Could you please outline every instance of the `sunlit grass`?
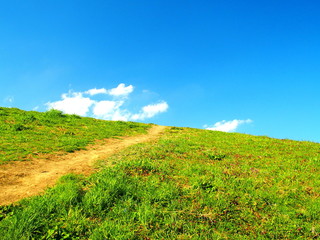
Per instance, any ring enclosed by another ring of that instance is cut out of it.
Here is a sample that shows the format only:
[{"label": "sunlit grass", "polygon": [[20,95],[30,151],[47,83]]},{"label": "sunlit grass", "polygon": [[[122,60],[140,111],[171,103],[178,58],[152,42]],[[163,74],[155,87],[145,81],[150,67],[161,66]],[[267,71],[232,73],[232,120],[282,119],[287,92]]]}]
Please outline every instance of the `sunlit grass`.
[{"label": "sunlit grass", "polygon": [[316,239],[320,237],[320,144],[267,138],[234,133],[226,133],[193,129],[177,128],[170,128],[158,142],[138,144],[106,160],[114,163],[113,167],[104,166],[89,178],[73,175],[64,176],[58,185],[42,196],[24,200],[16,206],[1,207],[3,221],[0,222],[0,232],[4,239]]},{"label": "sunlit grass", "polygon": [[59,152],[71,152],[85,148],[89,144],[98,139],[108,138],[118,136],[132,135],[138,133],[145,133],[150,126],[138,123],[117,121],[104,121],[91,118],[83,118],[76,115],[68,115],[56,110],[53,110],[43,113],[32,111],[29,112],[11,108],[0,108],[0,164],[10,161],[23,160],[29,160],[36,157]]}]

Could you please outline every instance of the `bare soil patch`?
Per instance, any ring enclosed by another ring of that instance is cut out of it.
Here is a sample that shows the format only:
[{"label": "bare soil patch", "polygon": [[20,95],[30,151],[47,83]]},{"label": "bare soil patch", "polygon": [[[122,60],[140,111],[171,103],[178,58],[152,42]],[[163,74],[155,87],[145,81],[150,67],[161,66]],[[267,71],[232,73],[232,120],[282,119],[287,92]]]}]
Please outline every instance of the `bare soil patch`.
[{"label": "bare soil patch", "polygon": [[6,205],[31,196],[36,195],[42,192],[48,187],[53,186],[60,177],[68,173],[78,173],[88,175],[94,171],[93,165],[97,160],[106,158],[125,148],[135,144],[154,140],[159,137],[166,127],[156,125],[151,128],[147,134],[128,137],[122,137],[118,139],[106,139],[94,145],[87,146],[87,149],[60,156],[56,155],[43,159],[33,159],[32,161],[16,162],[0,166],[0,205]]}]

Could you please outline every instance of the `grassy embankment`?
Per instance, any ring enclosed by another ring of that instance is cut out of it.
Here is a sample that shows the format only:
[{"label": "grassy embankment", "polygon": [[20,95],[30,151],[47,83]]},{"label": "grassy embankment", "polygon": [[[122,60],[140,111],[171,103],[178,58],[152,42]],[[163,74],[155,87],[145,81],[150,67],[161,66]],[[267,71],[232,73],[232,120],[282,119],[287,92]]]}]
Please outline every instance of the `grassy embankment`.
[{"label": "grassy embankment", "polygon": [[29,160],[36,157],[43,157],[47,154],[71,152],[82,149],[89,144],[99,139],[115,137],[116,136],[126,136],[141,133],[145,133],[150,126],[143,124],[130,122],[112,121],[104,121],[91,118],[82,118],[76,115],[68,115],[56,110],[53,110],[43,113],[32,111],[24,111],[17,109],[0,107],[0,165],[9,161],[24,160]]},{"label": "grassy embankment", "polygon": [[316,239],[320,237],[320,144],[267,138],[234,133],[225,133],[193,129],[171,128],[158,142],[139,144],[129,148],[107,160],[115,164],[111,167],[102,165],[100,171],[87,178],[77,175],[68,175],[60,179],[60,183],[43,195],[23,200],[19,204],[1,207],[0,236],[4,239],[221,239]]}]

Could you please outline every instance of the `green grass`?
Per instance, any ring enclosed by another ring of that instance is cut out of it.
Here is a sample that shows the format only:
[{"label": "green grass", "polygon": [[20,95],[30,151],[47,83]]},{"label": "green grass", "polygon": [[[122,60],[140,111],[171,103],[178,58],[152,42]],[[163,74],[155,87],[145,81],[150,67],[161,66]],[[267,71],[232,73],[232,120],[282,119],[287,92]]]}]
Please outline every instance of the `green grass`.
[{"label": "green grass", "polygon": [[59,152],[71,152],[85,148],[89,144],[98,139],[108,138],[116,136],[120,136],[131,135],[139,133],[145,133],[150,126],[138,123],[117,121],[104,121],[91,118],[83,118],[76,115],[67,115],[57,110],[53,110],[43,113],[32,111],[24,111],[12,108],[4,108],[0,107],[0,164],[10,161],[25,160],[29,160],[36,157]]},{"label": "green grass", "polygon": [[105,161],[114,162],[113,166],[101,163],[101,170],[87,178],[77,175],[67,175],[60,179],[60,183],[47,191],[44,195],[26,199],[15,205],[4,206],[0,208],[0,233],[3,239],[189,239],[320,239],[320,144],[267,138],[234,133],[228,133],[182,128],[170,128],[158,142],[134,145]]}]

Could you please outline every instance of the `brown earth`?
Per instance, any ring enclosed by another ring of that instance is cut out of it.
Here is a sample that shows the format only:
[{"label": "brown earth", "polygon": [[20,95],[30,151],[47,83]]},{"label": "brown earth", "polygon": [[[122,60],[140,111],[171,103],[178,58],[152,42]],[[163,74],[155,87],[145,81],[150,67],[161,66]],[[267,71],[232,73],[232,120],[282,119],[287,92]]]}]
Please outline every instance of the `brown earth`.
[{"label": "brown earth", "polygon": [[31,196],[36,195],[42,192],[48,187],[53,186],[60,177],[68,173],[78,173],[88,175],[94,171],[93,163],[99,160],[104,159],[114,154],[127,147],[135,144],[154,140],[159,137],[166,127],[156,125],[151,128],[147,134],[128,137],[122,137],[118,139],[106,139],[96,144],[88,146],[87,149],[64,155],[56,155],[43,159],[34,159],[30,161],[20,162],[16,162],[4,165],[0,165],[0,205],[6,205]]}]

